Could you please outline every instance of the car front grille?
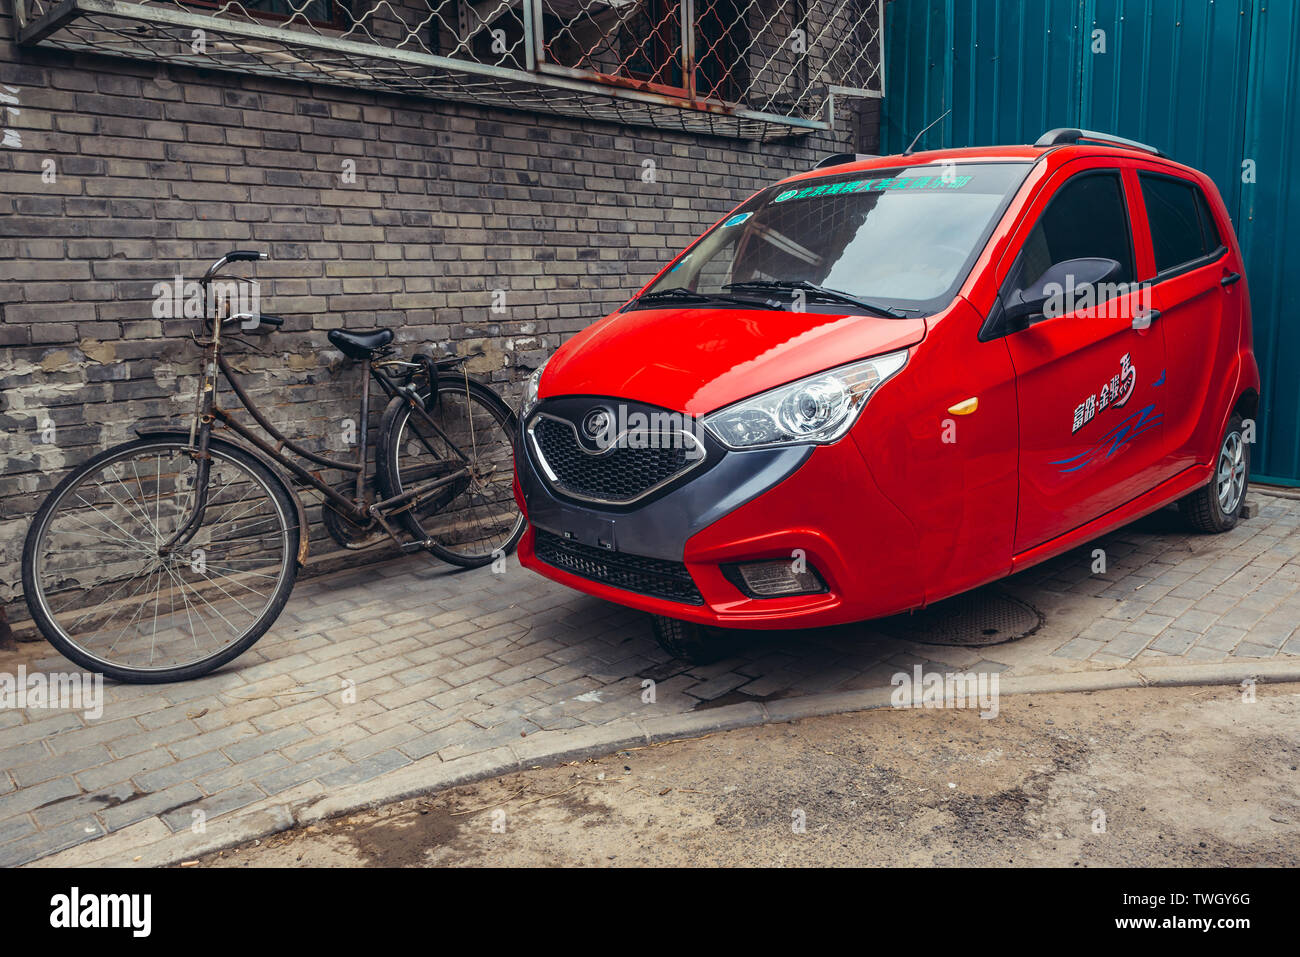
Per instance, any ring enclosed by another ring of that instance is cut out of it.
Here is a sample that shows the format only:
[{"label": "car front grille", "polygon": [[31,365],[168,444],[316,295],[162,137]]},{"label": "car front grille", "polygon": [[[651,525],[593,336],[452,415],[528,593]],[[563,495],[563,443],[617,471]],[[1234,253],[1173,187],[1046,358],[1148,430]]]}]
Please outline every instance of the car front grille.
[{"label": "car front grille", "polygon": [[534,547],[537,558],[544,563],[584,578],[650,596],[688,604],[703,605],[703,600],[685,565],[681,563],[610,551],[572,541],[535,527]]},{"label": "car front grille", "polygon": [[571,422],[548,415],[538,415],[528,430],[535,444],[534,455],[539,452],[544,474],[549,485],[562,494],[585,501],[618,505],[630,504],[673,481],[702,462],[704,449],[688,432],[672,432],[673,441],[650,443],[651,447],[638,447],[624,442],[602,451],[589,451],[579,443],[577,433]]}]

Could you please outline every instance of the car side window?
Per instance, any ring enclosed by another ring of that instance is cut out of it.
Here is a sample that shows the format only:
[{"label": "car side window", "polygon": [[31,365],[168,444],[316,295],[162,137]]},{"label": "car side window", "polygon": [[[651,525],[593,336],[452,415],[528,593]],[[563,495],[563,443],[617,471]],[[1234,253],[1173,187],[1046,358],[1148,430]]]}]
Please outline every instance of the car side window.
[{"label": "car side window", "polygon": [[1154,249],[1157,275],[1210,255],[1222,244],[1207,202],[1199,187],[1187,181],[1158,174],[1140,173],[1139,177]]},{"label": "car side window", "polygon": [[1203,238],[1203,244],[1208,254],[1214,252],[1223,246],[1219,232],[1207,200],[1202,190],[1198,187],[1193,187],[1197,201],[1197,205]]},{"label": "car side window", "polygon": [[1117,171],[1080,173],[1060,187],[1024,243],[1014,274],[1015,288],[1028,289],[1053,265],[1077,258],[1107,258],[1120,262],[1120,273],[1110,281],[1118,283],[1131,283],[1135,273],[1131,233],[1120,175]]}]

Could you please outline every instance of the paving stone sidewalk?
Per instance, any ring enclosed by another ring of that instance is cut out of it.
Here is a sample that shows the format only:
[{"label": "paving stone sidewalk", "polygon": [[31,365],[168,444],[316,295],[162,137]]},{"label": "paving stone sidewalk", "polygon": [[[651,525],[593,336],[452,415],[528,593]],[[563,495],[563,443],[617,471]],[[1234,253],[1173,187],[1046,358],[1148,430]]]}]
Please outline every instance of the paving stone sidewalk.
[{"label": "paving stone sidewalk", "polygon": [[[977,649],[913,643],[886,636],[871,624],[802,632],[756,633],[739,655],[706,667],[670,660],[654,643],[646,616],[556,586],[511,562],[505,573],[458,572],[412,557],[301,582],[277,625],[250,652],[218,673],[186,684],[155,686],[106,685],[103,715],[94,721],[68,710],[0,710],[0,866],[19,865],[110,834],[143,843],[267,802],[307,801],[388,774],[424,759],[445,761],[488,752],[539,733],[598,727],[633,717],[681,714],[721,704],[888,686],[891,676],[919,664],[928,670],[992,670],[1023,675],[1300,655],[1300,499],[1251,492],[1255,515],[1224,536],[1187,535],[1170,509],[996,585],[1034,606],[1046,621],[1022,641]],[[0,656],[0,672],[76,670],[42,642]],[[1105,550],[1106,573],[1093,574],[1095,548]],[[654,702],[644,701],[645,679],[654,681]]]}]

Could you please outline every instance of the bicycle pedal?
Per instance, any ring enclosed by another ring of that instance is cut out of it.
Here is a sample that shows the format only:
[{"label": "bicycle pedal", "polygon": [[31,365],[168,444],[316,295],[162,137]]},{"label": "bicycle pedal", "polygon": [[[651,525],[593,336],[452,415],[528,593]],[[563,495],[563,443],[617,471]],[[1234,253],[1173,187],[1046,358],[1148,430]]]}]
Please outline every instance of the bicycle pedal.
[{"label": "bicycle pedal", "polygon": [[420,541],[403,543],[400,547],[400,551],[404,554],[427,550],[433,542],[432,538]]}]

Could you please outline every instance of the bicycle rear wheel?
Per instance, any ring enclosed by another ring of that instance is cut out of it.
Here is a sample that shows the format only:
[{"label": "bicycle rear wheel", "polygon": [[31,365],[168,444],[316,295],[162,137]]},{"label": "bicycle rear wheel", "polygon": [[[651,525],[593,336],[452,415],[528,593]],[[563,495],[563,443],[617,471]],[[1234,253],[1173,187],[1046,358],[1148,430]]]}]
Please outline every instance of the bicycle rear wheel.
[{"label": "bicycle rear wheel", "polygon": [[463,567],[479,567],[514,549],[523,533],[524,519],[513,496],[513,412],[490,388],[472,379],[451,375],[439,381],[439,399],[430,415],[432,426],[402,397],[395,397],[385,409],[377,450],[377,477],[384,497],[392,497],[429,480],[464,473],[447,484],[416,500],[415,506],[397,514],[409,534],[428,542],[427,549],[443,561]]},{"label": "bicycle rear wheel", "polygon": [[152,683],[185,680],[208,672],[240,655],[267,630],[282,610],[295,581],[300,530],[290,495],[282,481],[251,454],[229,443],[213,438],[206,510],[194,533],[168,551],[165,545],[192,516],[198,463],[183,438],[143,438],[104,451],[74,470],[57,486],[38,510],[26,539],[22,563],[25,598],[36,624],[53,646],[78,665],[124,682]]}]

